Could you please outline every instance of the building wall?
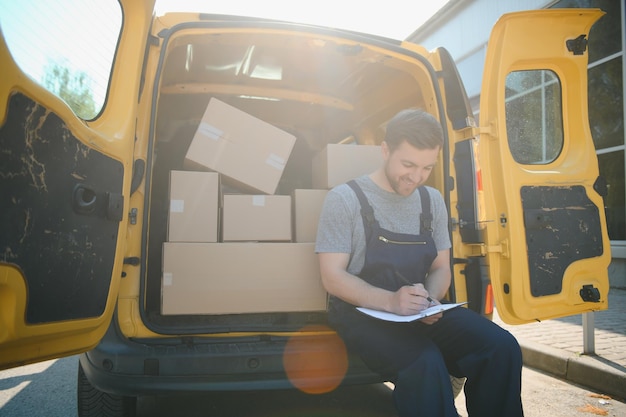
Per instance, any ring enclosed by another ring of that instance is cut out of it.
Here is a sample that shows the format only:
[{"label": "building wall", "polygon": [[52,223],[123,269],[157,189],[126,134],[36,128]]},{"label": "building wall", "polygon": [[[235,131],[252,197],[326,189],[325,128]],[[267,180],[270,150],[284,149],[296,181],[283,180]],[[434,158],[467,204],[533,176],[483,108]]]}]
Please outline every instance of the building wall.
[{"label": "building wall", "polygon": [[464,82],[466,90],[472,102],[474,111],[478,112],[478,104],[487,43],[492,27],[502,14],[518,11],[539,9],[550,5],[555,1],[537,0],[506,0],[502,1],[486,0],[451,0],[446,7],[429,21],[409,36],[408,40],[421,45],[430,50],[443,46],[448,50],[455,60],[459,71]]}]

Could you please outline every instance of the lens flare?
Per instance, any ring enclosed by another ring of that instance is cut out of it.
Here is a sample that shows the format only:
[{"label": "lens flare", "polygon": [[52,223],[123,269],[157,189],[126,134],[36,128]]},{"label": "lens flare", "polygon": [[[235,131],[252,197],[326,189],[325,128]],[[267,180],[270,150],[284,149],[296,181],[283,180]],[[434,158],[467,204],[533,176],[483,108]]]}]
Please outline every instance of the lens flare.
[{"label": "lens flare", "polygon": [[337,388],[345,376],[348,366],[347,351],[345,345],[339,336],[329,328],[324,326],[306,326],[300,330],[300,335],[291,337],[287,342],[283,356],[283,365],[288,378],[295,387],[308,394],[321,394],[329,392]]}]

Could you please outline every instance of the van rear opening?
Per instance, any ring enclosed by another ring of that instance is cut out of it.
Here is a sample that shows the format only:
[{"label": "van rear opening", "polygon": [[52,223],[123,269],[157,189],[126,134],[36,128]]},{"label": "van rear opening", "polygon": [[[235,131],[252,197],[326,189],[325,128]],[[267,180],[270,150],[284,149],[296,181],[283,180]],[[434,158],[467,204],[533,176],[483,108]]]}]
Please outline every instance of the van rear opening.
[{"label": "van rear opening", "polygon": [[[297,330],[305,326],[326,324],[325,295],[319,277],[314,250],[316,215],[325,191],[358,175],[369,173],[380,163],[379,148],[387,119],[404,107],[420,107],[432,111],[435,93],[428,68],[418,56],[390,55],[395,45],[377,38],[365,43],[360,35],[345,33],[346,39],[335,38],[307,27],[287,32],[281,27],[216,29],[209,24],[201,28],[181,25],[164,36],[159,76],[155,84],[156,107],[148,163],[151,168],[146,197],[145,316],[149,326],[160,333],[284,332]],[[189,210],[197,197],[212,200],[216,235],[196,241],[172,240],[171,219],[176,211]],[[172,173],[212,173],[218,176],[210,195],[199,196],[201,188],[188,190],[185,202],[173,197]],[[428,185],[442,184],[441,173],[436,172]],[[303,224],[314,230],[303,235],[295,233]]]}]

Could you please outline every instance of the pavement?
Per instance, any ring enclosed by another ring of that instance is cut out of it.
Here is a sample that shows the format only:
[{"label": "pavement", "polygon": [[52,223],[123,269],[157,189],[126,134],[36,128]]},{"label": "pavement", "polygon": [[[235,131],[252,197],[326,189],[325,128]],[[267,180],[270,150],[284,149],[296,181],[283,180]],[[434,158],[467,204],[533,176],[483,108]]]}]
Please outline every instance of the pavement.
[{"label": "pavement", "polygon": [[583,316],[579,315],[520,325],[506,325],[495,312],[493,320],[516,337],[522,349],[524,365],[545,372],[622,401],[626,400],[626,289],[612,289],[608,292],[609,306],[608,310],[591,313],[594,322],[593,341],[588,352],[584,352],[583,324]]}]

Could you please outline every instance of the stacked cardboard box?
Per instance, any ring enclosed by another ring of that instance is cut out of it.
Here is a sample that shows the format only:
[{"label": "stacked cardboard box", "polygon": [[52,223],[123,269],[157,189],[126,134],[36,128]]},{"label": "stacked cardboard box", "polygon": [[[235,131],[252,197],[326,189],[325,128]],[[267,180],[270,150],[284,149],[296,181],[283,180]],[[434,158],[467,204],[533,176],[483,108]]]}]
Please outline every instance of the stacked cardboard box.
[{"label": "stacked cardboard box", "polygon": [[232,314],[274,312],[315,311],[326,310],[326,295],[321,282],[318,263],[313,243],[261,243],[239,242],[235,243],[164,243],[163,296],[163,314]]},{"label": "stacked cardboard box", "polygon": [[172,171],[170,175],[170,201],[168,223],[168,242],[218,242],[219,202],[219,177],[218,173],[208,172]]},{"label": "stacked cardboard box", "polygon": [[291,226],[291,197],[278,195],[228,195],[223,195],[223,217],[222,230],[224,242],[235,241],[291,241],[292,237]]},{"label": "stacked cardboard box", "polygon": [[223,181],[245,190],[270,194],[274,194],[295,142],[295,136],[225,103],[215,98],[211,98],[203,117],[188,149],[185,162],[190,169],[212,170],[221,173]]},{"label": "stacked cardboard box", "polygon": [[316,242],[317,228],[320,213],[328,190],[306,189],[295,189],[292,195],[293,207],[293,233],[295,242]]},{"label": "stacked cardboard box", "polygon": [[[317,311],[326,309],[327,295],[321,283],[318,261],[314,249],[319,215],[328,189],[378,168],[382,161],[380,146],[329,145],[312,160],[312,189],[296,189],[290,196],[274,195],[295,141],[292,135],[214,98],[209,104],[187,151],[185,163],[188,171],[172,171],[170,178],[170,209],[168,223],[168,241],[163,246],[162,315],[194,314],[228,314],[305,311]],[[222,193],[224,185],[241,193]]]},{"label": "stacked cardboard box", "polygon": [[[168,224],[168,241],[163,246],[162,315],[196,314],[228,314],[325,310],[327,295],[322,286],[313,242],[315,238],[311,224],[316,223],[322,196],[309,190],[299,190],[289,197],[274,194],[295,141],[293,136],[218,100],[212,98],[186,155],[186,166],[190,171],[172,171],[170,182],[170,210]],[[221,183],[250,194],[229,194],[220,192]]]},{"label": "stacked cardboard box", "polygon": [[381,166],[383,160],[380,146],[372,145],[338,144],[328,144],[325,148],[314,157],[312,169],[313,177],[313,188],[325,189],[329,189],[365,174],[369,174]]}]

